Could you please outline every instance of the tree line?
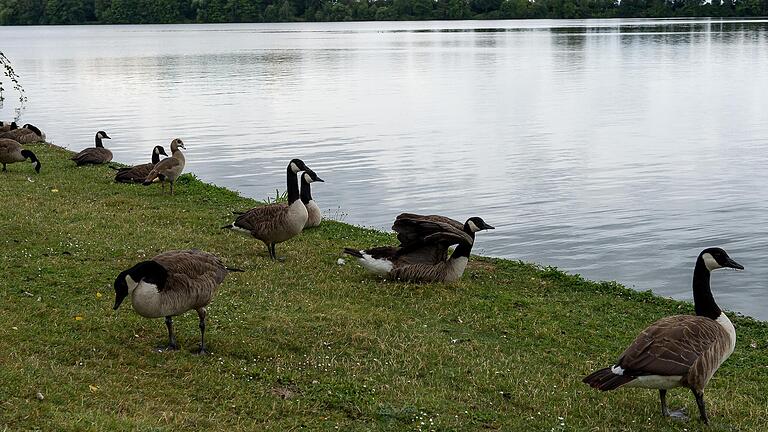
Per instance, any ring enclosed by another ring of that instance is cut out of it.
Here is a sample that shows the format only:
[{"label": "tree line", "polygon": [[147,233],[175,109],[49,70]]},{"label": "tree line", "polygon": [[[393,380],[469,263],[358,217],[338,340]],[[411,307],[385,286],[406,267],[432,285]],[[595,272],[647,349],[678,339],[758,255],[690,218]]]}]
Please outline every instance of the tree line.
[{"label": "tree line", "polygon": [[496,19],[525,19],[542,18],[557,19],[635,17],[646,18],[669,17],[743,17],[768,16],[768,0],[357,0],[0,0],[0,25],[82,24],[89,23],[119,24],[180,23],[229,23],[252,22],[413,20]]}]

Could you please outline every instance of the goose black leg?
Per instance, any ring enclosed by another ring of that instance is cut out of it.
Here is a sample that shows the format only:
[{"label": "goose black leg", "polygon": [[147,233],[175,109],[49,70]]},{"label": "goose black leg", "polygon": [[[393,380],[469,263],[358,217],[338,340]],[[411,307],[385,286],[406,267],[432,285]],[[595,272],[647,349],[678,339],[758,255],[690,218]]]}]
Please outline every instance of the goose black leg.
[{"label": "goose black leg", "polygon": [[7,172],[7,170],[6,163],[3,163],[3,167],[2,170],[3,172]]},{"label": "goose black leg", "polygon": [[693,393],[696,399],[700,414],[700,417],[704,424],[709,424],[709,421],[706,412],[705,404],[702,391],[692,390]]},{"label": "goose black leg", "polygon": [[172,179],[170,182],[170,194],[173,195],[174,195],[174,182]]},{"label": "goose black leg", "polygon": [[270,243],[268,246],[270,257],[274,260],[276,260],[277,259],[275,249],[275,243]]},{"label": "goose black leg", "polygon": [[200,350],[195,354],[203,355],[208,353],[205,349],[204,335],[205,333],[205,321],[207,313],[205,308],[204,307],[197,309],[199,319],[199,326],[201,333],[201,337]]},{"label": "goose black leg", "polygon": [[178,350],[178,347],[173,329],[173,324],[171,316],[165,316],[165,323],[168,330],[169,340],[168,346],[163,348],[159,348],[158,351],[162,352],[163,351],[173,351]]},{"label": "goose black leg", "polygon": [[661,404],[662,416],[669,417],[678,420],[688,420],[687,412],[684,407],[675,411],[670,411],[667,405],[666,399],[667,389],[659,389],[660,400]]}]

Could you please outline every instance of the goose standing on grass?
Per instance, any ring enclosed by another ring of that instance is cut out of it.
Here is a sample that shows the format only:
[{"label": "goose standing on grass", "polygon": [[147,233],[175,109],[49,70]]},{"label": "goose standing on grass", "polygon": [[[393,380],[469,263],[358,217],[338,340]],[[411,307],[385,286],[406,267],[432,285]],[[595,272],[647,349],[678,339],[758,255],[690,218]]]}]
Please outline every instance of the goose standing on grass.
[{"label": "goose standing on grass", "polygon": [[95,136],[95,147],[86,148],[71,158],[75,162],[77,166],[90,165],[95,165],[107,163],[111,161],[113,156],[111,151],[103,147],[102,139],[112,139],[103,131],[98,131]]},{"label": "goose standing on grass", "polygon": [[297,174],[302,171],[307,171],[311,181],[322,181],[299,159],[292,159],[287,167],[287,185],[288,203],[277,203],[256,207],[249,210],[236,218],[235,222],[221,228],[234,230],[247,233],[260,240],[266,245],[270,256],[273,260],[277,259],[275,248],[276,244],[284,242],[296,236],[303,230],[308,218],[307,208],[301,200],[298,183]]},{"label": "goose standing on grass", "polygon": [[[464,224],[446,217],[433,215],[427,216],[405,213],[398,216],[393,227],[401,243],[400,247],[379,247],[363,250],[345,248],[343,252],[357,258],[361,265],[372,273],[391,279],[413,282],[452,282],[461,278],[468,262],[477,232],[495,228],[478,217],[469,218]],[[452,254],[448,257],[448,248],[453,245],[458,245]]]},{"label": "goose standing on grass", "polygon": [[170,194],[174,195],[174,184],[176,180],[181,174],[185,166],[185,157],[180,149],[187,149],[181,139],[176,138],[171,143],[171,149],[172,153],[171,157],[165,159],[157,163],[146,177],[142,183],[146,186],[152,184],[156,179],[160,179],[161,184],[164,192],[165,180],[170,181]]},{"label": "goose standing on grass", "polygon": [[229,272],[239,272],[243,270],[226,267],[216,256],[199,250],[172,250],[160,254],[147,261],[143,261],[120,273],[114,283],[116,297],[114,307],[115,311],[129,294],[133,308],[139,315],[148,318],[156,318],[165,317],[169,338],[168,350],[177,350],[178,346],[173,329],[172,317],[194,309],[198,313],[201,336],[199,354],[206,354],[204,337],[205,333],[206,307],[211,301],[216,290]]},{"label": "goose standing on grass", "polygon": [[18,162],[22,162],[27,159],[34,164],[34,168],[37,173],[39,173],[42,165],[33,152],[29,150],[23,149],[19,143],[13,140],[0,138],[0,163],[2,163],[2,171],[7,172],[7,164]]},{"label": "goose standing on grass", "polygon": [[160,155],[168,156],[162,146],[155,146],[152,153],[151,159],[151,163],[142,164],[131,167],[119,168],[115,176],[115,182],[128,183],[143,183],[144,181],[155,166],[160,160]]},{"label": "goose standing on grass", "polygon": [[17,129],[18,127],[17,123],[15,121],[9,122],[0,121],[0,132],[6,132]]},{"label": "goose standing on grass", "polygon": [[620,356],[613,366],[601,369],[584,378],[583,382],[594,388],[604,391],[612,390],[622,386],[658,389],[660,394],[661,410],[663,415],[683,419],[687,418],[684,410],[669,412],[666,401],[667,390],[678,387],[687,387],[693,392],[703,423],[708,424],[703,391],[707,384],[719,367],[734,351],[736,340],[735,328],[729,319],[716,304],[710,288],[710,273],[716,269],[727,268],[742,270],[743,266],[731,259],[722,248],[709,248],[702,251],[696,261],[693,278],[693,293],[696,315],[677,315],[660,319],[644,330]]},{"label": "goose standing on grass", "polygon": [[323,182],[325,181],[316,176],[314,172],[310,170],[306,170],[301,176],[300,189],[300,198],[307,210],[308,216],[304,229],[319,226],[322,220],[322,215],[318,206],[311,196],[311,183],[315,181],[319,182]]}]

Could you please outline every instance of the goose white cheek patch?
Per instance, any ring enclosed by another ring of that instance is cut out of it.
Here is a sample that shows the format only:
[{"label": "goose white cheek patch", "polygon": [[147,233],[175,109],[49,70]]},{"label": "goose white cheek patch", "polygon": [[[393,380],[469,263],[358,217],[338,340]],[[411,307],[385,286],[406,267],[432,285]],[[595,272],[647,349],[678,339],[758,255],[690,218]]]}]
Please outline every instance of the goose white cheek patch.
[{"label": "goose white cheek patch", "polygon": [[291,170],[295,173],[297,173],[299,170],[296,164],[295,163],[291,163],[290,166],[291,166]]},{"label": "goose white cheek patch", "polygon": [[480,231],[480,230],[474,222],[470,220],[468,223],[469,227],[472,232],[476,232]]},{"label": "goose white cheek patch", "polygon": [[707,253],[701,256],[708,270],[711,271],[722,267],[715,259],[711,254]]}]

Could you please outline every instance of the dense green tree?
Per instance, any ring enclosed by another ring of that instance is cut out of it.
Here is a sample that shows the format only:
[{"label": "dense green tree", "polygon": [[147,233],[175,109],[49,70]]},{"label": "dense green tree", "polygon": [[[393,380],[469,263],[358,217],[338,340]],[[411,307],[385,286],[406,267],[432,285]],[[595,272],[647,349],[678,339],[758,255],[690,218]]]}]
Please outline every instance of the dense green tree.
[{"label": "dense green tree", "polygon": [[121,24],[126,23],[233,22],[253,22],[383,20],[469,19],[576,18],[706,16],[723,17],[768,15],[768,0],[0,0],[0,25],[73,24],[92,22]]},{"label": "dense green tree", "polygon": [[46,0],[45,5],[44,22],[48,24],[76,24],[86,22],[85,2],[78,0]]}]

